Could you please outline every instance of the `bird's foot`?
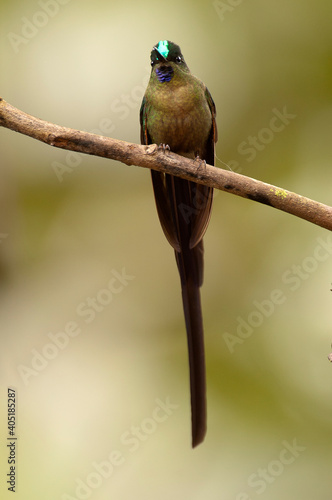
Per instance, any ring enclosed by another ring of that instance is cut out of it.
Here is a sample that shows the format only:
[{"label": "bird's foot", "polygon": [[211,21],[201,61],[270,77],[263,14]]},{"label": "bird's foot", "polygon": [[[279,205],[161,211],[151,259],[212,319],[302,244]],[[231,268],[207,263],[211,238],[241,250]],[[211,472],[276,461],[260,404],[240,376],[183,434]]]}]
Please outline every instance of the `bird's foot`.
[{"label": "bird's foot", "polygon": [[198,170],[203,167],[204,167],[205,170],[206,168],[206,164],[207,166],[206,160],[201,159],[198,154],[195,157],[195,162],[199,163],[198,164],[197,168]]},{"label": "bird's foot", "polygon": [[166,152],[170,151],[170,148],[168,144],[166,144],[160,143],[159,145],[153,144],[152,144],[146,147],[145,153],[149,155],[156,153],[156,152],[162,150],[166,155]]},{"label": "bird's foot", "polygon": [[160,143],[158,147],[158,150],[162,150],[166,155],[166,151],[170,151],[170,146],[168,144]]}]

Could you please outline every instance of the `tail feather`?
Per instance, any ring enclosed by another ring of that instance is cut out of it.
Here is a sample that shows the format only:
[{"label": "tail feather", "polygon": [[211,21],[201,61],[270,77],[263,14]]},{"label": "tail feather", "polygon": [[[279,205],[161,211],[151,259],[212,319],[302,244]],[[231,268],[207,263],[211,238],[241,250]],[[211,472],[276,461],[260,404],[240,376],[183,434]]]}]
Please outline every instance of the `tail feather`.
[{"label": "tail feather", "polygon": [[192,426],[192,448],[203,442],[206,432],[206,391],[205,368],[204,343],[203,326],[201,307],[200,292],[199,287],[191,281],[182,285],[182,295],[187,335],[189,359],[190,375],[191,410]]},{"label": "tail feather", "polygon": [[[207,193],[197,190],[197,184],[169,175],[165,175],[152,171],[152,178],[158,214],[165,234],[174,250],[181,282],[183,304],[186,327],[189,356],[192,426],[192,446],[195,447],[203,441],[206,431],[206,394],[203,327],[200,296],[200,287],[203,281],[203,236],[210,213],[212,197],[212,189]],[[198,194],[202,194],[206,194],[202,198],[200,206],[196,206]]]}]

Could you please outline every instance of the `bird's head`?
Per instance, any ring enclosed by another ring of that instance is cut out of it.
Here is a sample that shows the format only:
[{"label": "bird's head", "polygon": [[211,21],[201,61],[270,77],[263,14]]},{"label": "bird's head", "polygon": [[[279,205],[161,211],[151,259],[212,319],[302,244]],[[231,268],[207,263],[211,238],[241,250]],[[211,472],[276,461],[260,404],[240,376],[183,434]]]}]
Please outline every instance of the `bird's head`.
[{"label": "bird's head", "polygon": [[175,75],[180,72],[184,72],[188,73],[190,72],[185,62],[179,46],[172,42],[167,40],[163,40],[158,42],[153,48],[151,52],[151,62],[152,70],[156,75],[160,83],[170,82]]}]

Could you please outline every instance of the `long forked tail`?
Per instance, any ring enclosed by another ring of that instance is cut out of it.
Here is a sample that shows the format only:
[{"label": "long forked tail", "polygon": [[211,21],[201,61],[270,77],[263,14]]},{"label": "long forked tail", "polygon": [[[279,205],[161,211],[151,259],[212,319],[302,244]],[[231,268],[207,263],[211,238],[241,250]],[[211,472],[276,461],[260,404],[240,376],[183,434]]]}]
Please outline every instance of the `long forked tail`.
[{"label": "long forked tail", "polygon": [[157,209],[160,221],[165,234],[174,250],[181,282],[182,295],[188,343],[190,375],[191,405],[192,421],[192,446],[195,447],[203,441],[206,431],[206,391],[203,326],[200,297],[200,287],[203,281],[203,237],[210,215],[212,199],[212,189],[169,175],[164,175],[159,172],[151,171]]},{"label": "long forked tail", "polygon": [[205,368],[204,341],[203,327],[199,286],[190,280],[186,284],[182,284],[182,295],[187,335],[189,357],[190,379],[191,405],[192,431],[192,448],[201,443],[204,439],[206,431],[206,391]]}]

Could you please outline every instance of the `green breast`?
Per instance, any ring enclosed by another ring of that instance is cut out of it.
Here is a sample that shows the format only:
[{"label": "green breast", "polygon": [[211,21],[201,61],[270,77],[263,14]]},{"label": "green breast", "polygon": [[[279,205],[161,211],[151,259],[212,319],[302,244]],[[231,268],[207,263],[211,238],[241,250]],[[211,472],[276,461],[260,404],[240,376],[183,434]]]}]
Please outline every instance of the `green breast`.
[{"label": "green breast", "polygon": [[187,75],[190,76],[185,82],[173,81],[165,83],[159,83],[152,85],[146,95],[147,113],[147,129],[153,143],[159,144],[161,143],[168,144],[172,152],[192,157],[196,154],[204,151],[206,143],[212,124],[212,119],[210,110],[205,95],[205,85],[192,75]]}]

